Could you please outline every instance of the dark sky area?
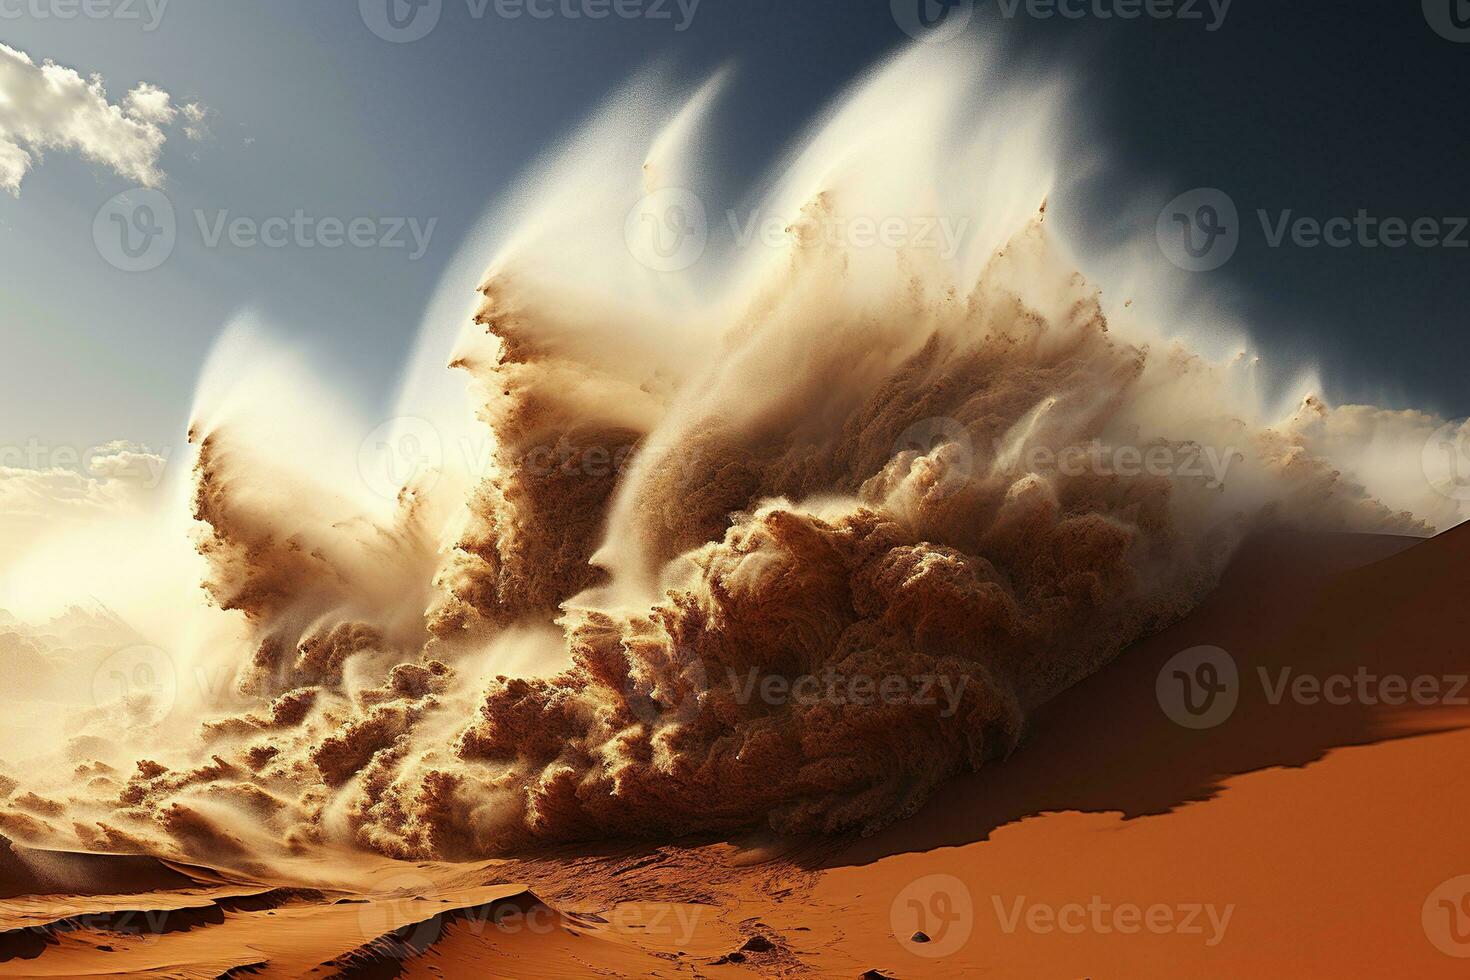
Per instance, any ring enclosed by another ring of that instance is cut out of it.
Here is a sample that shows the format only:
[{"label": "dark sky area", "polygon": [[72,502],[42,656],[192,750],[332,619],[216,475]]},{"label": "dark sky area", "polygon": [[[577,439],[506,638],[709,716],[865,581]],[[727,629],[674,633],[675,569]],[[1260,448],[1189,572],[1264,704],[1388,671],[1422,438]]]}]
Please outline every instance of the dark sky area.
[{"label": "dark sky area", "polygon": [[[1024,57],[1069,65],[1085,79],[1086,110],[1114,158],[1106,187],[1125,195],[1140,186],[1221,188],[1237,203],[1242,223],[1240,247],[1228,266],[1196,275],[1225,285],[1262,349],[1285,360],[1315,360],[1339,399],[1386,399],[1459,416],[1470,413],[1470,350],[1462,338],[1470,312],[1470,229],[1460,233],[1461,247],[1272,247],[1256,213],[1264,208],[1275,222],[1284,210],[1322,220],[1342,216],[1454,219],[1470,216],[1470,103],[1463,96],[1470,79],[1470,28],[1461,44],[1435,33],[1419,3],[1359,0],[1337,3],[1235,0],[1218,30],[1208,32],[1209,8],[1200,4],[1205,20],[1080,18],[1005,16],[997,0],[981,0],[969,25],[980,32],[1002,27],[1007,43]],[[896,40],[888,3],[740,3],[746,13],[727,27],[706,21],[710,58],[725,50],[773,67],[764,78],[743,78],[736,97],[748,99],[751,125],[777,131],[800,124],[817,99]],[[1103,218],[1110,196],[1101,192],[1094,204]],[[1441,224],[1448,236],[1458,222]]]},{"label": "dark sky area", "polygon": [[[105,77],[114,99],[143,79],[211,107],[212,138],[198,146],[171,141],[161,161],[175,205],[271,216],[305,206],[319,213],[439,216],[433,247],[421,262],[403,263],[401,256],[292,251],[212,255],[185,247],[154,274],[122,274],[99,260],[90,231],[98,206],[131,182],[59,152],[29,173],[20,197],[0,199],[0,261],[13,275],[1,286],[0,338],[31,367],[0,392],[0,415],[49,440],[177,439],[200,363],[220,329],[241,306],[257,307],[332,366],[360,402],[390,391],[436,284],[478,217],[521,171],[641,67],[660,62],[693,81],[728,62],[737,72],[717,116],[715,156],[735,175],[763,175],[782,148],[857,74],[908,41],[890,0],[702,0],[686,31],[666,19],[472,18],[468,0],[444,0],[439,26],[414,44],[387,43],[367,30],[356,0],[174,0],[157,30],[80,20],[0,19],[0,42]],[[1366,211],[1380,219],[1469,216],[1470,31],[1451,27],[1464,0],[1313,2],[1235,0],[1216,31],[1207,2],[1195,4],[1203,19],[1105,19],[1091,14],[1131,0],[1063,0],[1090,11],[1082,18],[1040,17],[1045,1],[977,0],[965,29],[995,35],[1018,63],[1057,65],[1084,81],[1078,111],[1108,153],[1108,178],[1094,188],[1082,226],[1118,219],[1116,203],[1138,192],[1220,188],[1239,206],[1241,242],[1234,259],[1212,272],[1182,273],[1230,297],[1236,314],[1272,359],[1319,364],[1330,396],[1470,414],[1461,331],[1470,302],[1470,247],[1269,247],[1256,209],[1325,219]],[[930,15],[965,16],[962,0],[901,0]]]}]

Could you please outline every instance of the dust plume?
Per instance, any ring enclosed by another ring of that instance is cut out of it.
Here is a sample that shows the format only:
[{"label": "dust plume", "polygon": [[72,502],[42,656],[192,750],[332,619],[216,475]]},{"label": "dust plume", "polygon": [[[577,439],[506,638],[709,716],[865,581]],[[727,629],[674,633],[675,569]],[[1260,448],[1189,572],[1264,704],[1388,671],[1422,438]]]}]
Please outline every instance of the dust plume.
[{"label": "dust plume", "polygon": [[[473,293],[453,273],[423,332],[392,422],[376,429],[330,399],[327,385],[254,325],[231,330],[217,364],[267,366],[207,373],[190,430],[192,481],[172,502],[185,511],[204,586],[176,596],[201,624],[163,656],[176,685],[167,702],[76,707],[63,740],[10,761],[0,832],[14,838],[241,864],[344,841],[399,857],[468,857],[575,839],[770,828],[792,832],[870,831],[913,812],[942,780],[1015,752],[1031,711],[1195,606],[1246,534],[1271,526],[1424,534],[1462,519],[1456,501],[1397,475],[1442,421],[1425,414],[1326,404],[1315,392],[1275,417],[1251,356],[1212,360],[1146,317],[1149,296],[1106,294],[1054,224],[1067,199],[1075,91],[1065,83],[999,72],[993,51],[954,44],[910,49],[855,84],[756,188],[732,196],[700,153],[727,76],[682,94],[655,76],[640,77],[532,172],[489,222],[496,246],[471,316],[456,315]],[[21,622],[0,624],[6,656],[64,665],[65,642]],[[415,461],[381,494],[378,464],[411,448]],[[130,625],[155,644],[154,623]]]}]

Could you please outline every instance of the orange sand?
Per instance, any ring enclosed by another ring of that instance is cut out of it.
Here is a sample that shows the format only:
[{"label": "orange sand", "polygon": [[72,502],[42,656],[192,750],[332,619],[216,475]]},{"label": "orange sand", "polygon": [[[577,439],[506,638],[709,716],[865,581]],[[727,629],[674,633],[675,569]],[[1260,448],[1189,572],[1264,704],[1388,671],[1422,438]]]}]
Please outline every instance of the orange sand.
[{"label": "orange sand", "polygon": [[[0,976],[385,976],[438,977],[675,976],[992,977],[1464,977],[1470,958],[1470,878],[1470,846],[1459,819],[1470,807],[1470,788],[1458,777],[1470,763],[1470,708],[1271,703],[1257,671],[1291,667],[1295,674],[1453,677],[1470,671],[1463,645],[1470,616],[1457,596],[1470,568],[1470,532],[1452,532],[1421,544],[1395,537],[1280,534],[1248,544],[1215,594],[1188,619],[1147,640],[1043,709],[1009,761],[947,784],[917,816],[864,840],[689,842],[663,847],[606,846],[475,865],[401,864],[374,857],[330,855],[303,861],[273,881],[242,881],[200,870],[93,855],[33,874],[30,861],[1,861]],[[1155,677],[1175,653],[1203,643],[1225,649],[1240,667],[1240,701],[1231,717],[1214,729],[1190,730],[1171,722],[1157,703]],[[930,942],[910,940],[922,926]]]}]

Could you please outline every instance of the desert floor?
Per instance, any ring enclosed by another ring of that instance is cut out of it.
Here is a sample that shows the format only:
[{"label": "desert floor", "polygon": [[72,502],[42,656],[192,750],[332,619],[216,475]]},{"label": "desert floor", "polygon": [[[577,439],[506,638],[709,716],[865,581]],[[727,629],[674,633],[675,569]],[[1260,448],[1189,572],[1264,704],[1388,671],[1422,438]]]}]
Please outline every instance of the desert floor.
[{"label": "desert floor", "polygon": [[[1185,620],[1135,646],[1111,666],[1048,705],[1011,759],[950,783],[917,815],[867,839],[688,841],[662,846],[609,845],[478,864],[402,864],[352,853],[303,858],[265,880],[135,857],[46,853],[0,846],[0,976],[297,977],[743,977],[1458,977],[1470,974],[1470,779],[1470,693],[1457,678],[1470,673],[1470,613],[1462,595],[1470,574],[1470,527],[1425,542],[1378,536],[1276,534],[1247,544],[1213,596]],[[1238,670],[1236,708],[1211,728],[1189,728],[1170,719],[1157,688],[1178,654],[1203,644],[1227,650]]]}]

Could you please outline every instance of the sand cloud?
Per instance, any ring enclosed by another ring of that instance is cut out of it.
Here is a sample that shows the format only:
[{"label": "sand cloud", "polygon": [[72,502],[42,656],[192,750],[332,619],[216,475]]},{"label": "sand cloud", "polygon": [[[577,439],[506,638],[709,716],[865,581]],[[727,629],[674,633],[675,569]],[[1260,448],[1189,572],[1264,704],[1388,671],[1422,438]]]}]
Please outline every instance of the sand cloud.
[{"label": "sand cloud", "polygon": [[[916,811],[943,781],[1016,752],[1033,711],[1189,611],[1213,588],[1240,540],[1271,528],[1421,534],[1458,517],[1429,482],[1401,475],[1443,419],[1325,402],[1311,394],[1286,418],[1252,385],[1250,357],[1213,362],[1086,276],[1050,203],[1067,164],[1052,148],[1070,109],[1054,92],[1015,89],[976,47],[917,45],[845,97],[783,161],[751,213],[784,215],[785,250],[710,243],[710,262],[671,267],[703,203],[680,187],[696,170],[712,85],[686,93],[640,79],[527,178],[509,234],[478,281],[480,305],[434,358],[468,379],[470,403],[442,399],[442,374],[367,439],[321,379],[253,330],[229,333],[202,378],[188,435],[191,478],[156,524],[128,519],[45,543],[10,578],[47,598],[82,593],[79,575],[92,570],[95,596],[208,684],[174,685],[137,721],[102,719],[117,736],[84,750],[120,776],[28,790],[66,793],[66,824],[0,823],[9,834],[212,861],[267,847],[347,843],[412,860],[507,854],[547,842],[773,829],[784,834],[875,830]],[[820,231],[890,215],[973,217],[958,251],[929,249],[901,235],[887,248]],[[456,432],[491,448],[472,466],[443,451]],[[87,465],[92,477],[137,465],[116,451]],[[395,496],[371,485],[386,446]],[[975,110],[1005,104],[1001,122]]]},{"label": "sand cloud", "polygon": [[47,527],[94,520],[131,511],[147,499],[161,484],[168,457],[131,443],[116,442],[85,451],[51,450],[39,467],[22,446],[0,447],[0,529],[13,544]]},{"label": "sand cloud", "polygon": [[26,53],[0,43],[0,187],[17,196],[24,177],[47,149],[73,151],[145,186],[157,186],[163,178],[158,159],[168,137],[163,128],[184,116],[186,138],[199,139],[208,133],[202,123],[207,110],[196,104],[176,105],[167,91],[145,82],[139,84],[118,104],[111,103],[100,75],[83,76],[76,70],[48,61],[38,64]]}]

